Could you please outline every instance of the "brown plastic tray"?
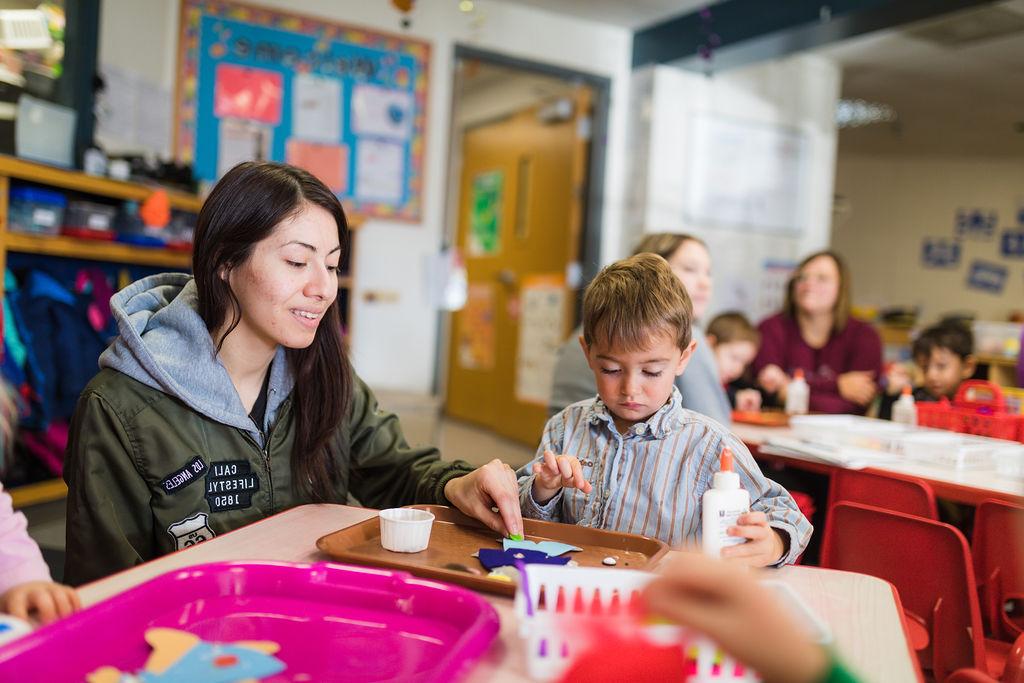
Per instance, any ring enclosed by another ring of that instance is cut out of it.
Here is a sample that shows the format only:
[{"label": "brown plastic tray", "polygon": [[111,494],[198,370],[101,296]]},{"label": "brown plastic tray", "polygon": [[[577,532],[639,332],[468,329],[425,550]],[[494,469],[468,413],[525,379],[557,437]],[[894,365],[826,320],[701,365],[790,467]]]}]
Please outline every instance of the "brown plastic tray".
[{"label": "brown plastic tray", "polygon": [[[516,592],[513,584],[445,565],[460,565],[487,573],[472,554],[482,548],[501,548],[501,541],[496,533],[479,522],[450,507],[434,505],[409,505],[435,514],[428,548],[418,553],[399,553],[386,550],[381,546],[379,519],[375,517],[322,537],[316,542],[319,550],[337,561],[405,570],[418,576],[460,584],[475,590],[511,596]],[[552,540],[579,546],[583,551],[567,554],[581,566],[603,567],[602,561],[609,556],[617,557],[616,568],[651,569],[669,548],[662,541],[644,536],[551,522],[524,519],[525,538],[534,541]]]}]

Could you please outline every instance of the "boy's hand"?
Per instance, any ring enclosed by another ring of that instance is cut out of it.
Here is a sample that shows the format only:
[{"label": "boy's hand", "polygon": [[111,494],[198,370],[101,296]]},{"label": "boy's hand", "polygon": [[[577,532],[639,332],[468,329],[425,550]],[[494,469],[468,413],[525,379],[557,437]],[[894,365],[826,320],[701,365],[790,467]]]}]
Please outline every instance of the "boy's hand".
[{"label": "boy's hand", "polygon": [[747,542],[722,548],[721,557],[751,566],[763,567],[774,564],[782,558],[786,549],[785,544],[779,532],[768,525],[768,520],[765,512],[755,511],[740,515],[735,526],[730,527],[727,532],[729,536],[747,538]]},{"label": "boy's hand", "polygon": [[80,600],[76,591],[71,587],[49,581],[31,581],[14,586],[0,597],[0,611],[5,612],[24,620],[29,620],[30,615],[44,625],[70,615],[81,608]]},{"label": "boy's hand", "polygon": [[886,393],[890,395],[899,395],[902,391],[904,386],[911,385],[911,376],[906,367],[900,363],[893,363],[886,373]]},{"label": "boy's hand", "polygon": [[545,450],[543,460],[533,465],[534,480],[532,494],[535,501],[540,504],[546,503],[564,487],[577,488],[587,495],[592,490],[592,486],[585,478],[582,472],[582,467],[577,457],[561,455],[556,456],[551,450]]},{"label": "boy's hand", "polygon": [[737,410],[742,411],[754,412],[760,410],[762,402],[761,393],[755,389],[742,389],[737,391],[735,397]]}]

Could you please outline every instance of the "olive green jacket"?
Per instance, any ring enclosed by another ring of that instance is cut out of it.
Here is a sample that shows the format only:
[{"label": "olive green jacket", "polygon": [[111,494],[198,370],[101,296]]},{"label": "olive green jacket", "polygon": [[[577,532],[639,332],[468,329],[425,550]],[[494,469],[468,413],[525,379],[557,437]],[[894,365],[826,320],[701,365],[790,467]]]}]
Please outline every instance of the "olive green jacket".
[{"label": "olive green jacket", "polygon": [[[263,448],[243,429],[227,426],[195,412],[178,400],[111,369],[103,369],[84,390],[72,422],[65,473],[69,491],[67,510],[67,552],[64,581],[72,585],[82,584],[232,530],[309,501],[293,487],[290,462],[295,431],[290,399],[284,401]],[[447,481],[473,470],[467,463],[442,461],[436,448],[410,449],[395,415],[380,411],[376,399],[365,384],[357,378],[350,420],[338,429],[334,442],[340,463],[337,502],[344,502],[349,492],[368,507],[382,508],[417,503],[447,503],[442,490]]]}]

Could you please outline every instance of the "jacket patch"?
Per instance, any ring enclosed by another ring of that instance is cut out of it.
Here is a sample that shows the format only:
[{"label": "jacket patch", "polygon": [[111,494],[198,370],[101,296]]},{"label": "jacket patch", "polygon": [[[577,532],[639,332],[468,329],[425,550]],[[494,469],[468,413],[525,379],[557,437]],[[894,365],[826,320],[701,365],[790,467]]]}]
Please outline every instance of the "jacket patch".
[{"label": "jacket patch", "polygon": [[159,482],[160,488],[166,493],[171,494],[176,493],[201,478],[206,473],[208,468],[201,456],[197,456],[181,468],[170,474]]},{"label": "jacket patch", "polygon": [[168,526],[167,533],[175,539],[176,549],[180,550],[197,544],[214,537],[216,535],[208,524],[208,515],[202,511]]},{"label": "jacket patch", "polygon": [[252,506],[251,497],[259,488],[259,477],[251,471],[251,464],[245,460],[211,462],[206,478],[206,499],[212,512],[221,512],[231,510],[247,509]]}]

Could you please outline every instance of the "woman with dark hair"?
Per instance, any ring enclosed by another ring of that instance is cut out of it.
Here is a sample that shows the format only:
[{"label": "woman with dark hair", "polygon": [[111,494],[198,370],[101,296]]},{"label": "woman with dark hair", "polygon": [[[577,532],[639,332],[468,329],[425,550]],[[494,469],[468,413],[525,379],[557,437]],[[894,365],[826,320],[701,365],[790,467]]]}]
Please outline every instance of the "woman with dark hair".
[{"label": "woman with dark hair", "polygon": [[101,370],[80,396],[72,423],[65,472],[69,490],[65,581],[76,585],[189,546],[302,503],[344,502],[350,493],[371,508],[416,503],[451,503],[501,533],[521,533],[517,483],[511,468],[496,460],[475,471],[466,462],[443,462],[435,448],[410,449],[395,416],[380,410],[371,391],[353,372],[346,358],[336,297],[338,265],[347,235],[347,222],[337,197],[309,173],[284,164],[245,162],[230,170],[211,192],[199,215],[193,254],[193,276],[165,273],[137,281],[110,300],[121,334],[100,357]]},{"label": "woman with dark hair", "polygon": [[778,401],[784,402],[787,385],[796,369],[802,369],[810,389],[809,411],[823,413],[848,413],[863,414],[877,393],[877,383],[882,373],[882,349],[879,335],[870,325],[850,317],[850,279],[848,270],[840,257],[832,251],[820,251],[806,257],[798,266],[789,281],[783,311],[763,321],[758,327],[763,341],[753,365],[759,386]]}]

